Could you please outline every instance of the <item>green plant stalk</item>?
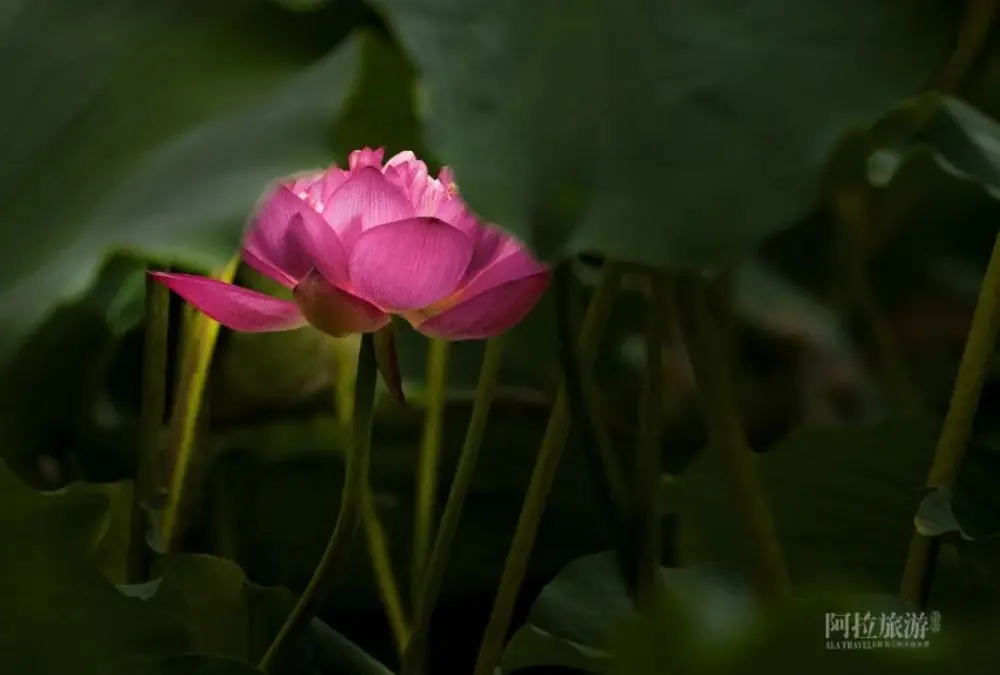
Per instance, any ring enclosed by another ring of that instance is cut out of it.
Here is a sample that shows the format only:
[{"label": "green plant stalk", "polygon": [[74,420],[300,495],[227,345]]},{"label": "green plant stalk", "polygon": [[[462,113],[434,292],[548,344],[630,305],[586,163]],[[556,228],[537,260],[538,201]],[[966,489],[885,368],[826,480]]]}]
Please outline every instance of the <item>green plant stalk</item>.
[{"label": "green plant stalk", "polygon": [[750,576],[757,594],[763,602],[773,604],[786,601],[790,596],[790,583],[772,518],[756,472],[755,459],[748,444],[732,388],[732,383],[727,366],[729,361],[727,352],[713,316],[710,291],[705,281],[694,275],[679,275],[675,288],[675,309],[698,386],[711,447],[717,453],[728,481],[730,496],[738,522],[742,528],[750,569]]},{"label": "green plant stalk", "polygon": [[[580,442],[588,467],[595,497],[615,554],[621,578],[633,599],[638,587],[638,538],[634,530],[637,523],[630,516],[624,479],[618,457],[602,422],[602,414],[595,400],[595,393],[589,371],[590,364],[584,365],[579,357],[576,342],[576,330],[572,327],[573,303],[571,267],[565,263],[558,266],[554,273],[553,287],[555,300],[560,363],[563,373],[569,417],[576,422]],[[614,275],[615,263],[605,262],[604,273]],[[612,475],[621,483],[620,494],[615,496]]]},{"label": "green plant stalk", "polygon": [[[501,577],[496,597],[477,658],[473,675],[492,675],[500,657],[518,593],[526,573],[528,561],[567,437],[569,420],[566,387],[561,385],[554,403]],[[595,359],[621,280],[621,271],[614,266],[605,266],[601,280],[591,299],[581,326],[579,342],[580,366],[589,367]]]},{"label": "green plant stalk", "polygon": [[932,89],[943,93],[955,93],[965,81],[979,59],[992,28],[997,7],[997,0],[971,0],[965,4],[965,12],[961,22],[953,51],[946,65],[936,79]]},{"label": "green plant stalk", "polygon": [[[171,552],[179,540],[190,471],[194,452],[194,441],[212,356],[214,352],[220,326],[217,322],[189,308],[184,321],[178,382],[168,435],[166,457],[169,468],[169,475],[166,486],[166,503],[161,517],[159,544],[163,552]],[[239,267],[240,257],[237,253],[215,278],[225,282],[232,282]]]},{"label": "green plant stalk", "polygon": [[[589,369],[576,364],[574,342],[575,333],[570,326],[570,276],[572,272],[567,264],[556,270],[557,311],[559,311],[557,329],[560,333],[561,353],[564,359],[571,357],[562,366],[576,365],[570,372],[567,382],[568,403],[571,411],[577,405],[586,411],[584,423],[590,420],[591,439],[598,455],[593,467],[598,476],[605,478],[604,485],[597,489],[602,493],[608,493],[606,511],[620,516],[627,511],[629,500],[629,488],[624,469],[607,428],[596,413],[601,410],[599,390]],[[605,261],[602,273],[609,276],[618,289],[626,285],[626,268],[619,263]],[[576,385],[577,389],[570,388],[570,384]],[[558,277],[565,274],[565,278]]]},{"label": "green plant stalk", "polygon": [[330,539],[309,583],[259,664],[260,670],[269,673],[284,647],[292,637],[309,623],[319,608],[336,573],[348,554],[350,546],[362,519],[371,458],[370,443],[376,385],[378,373],[375,355],[374,338],[372,334],[364,334],[361,341],[356,380],[351,450],[347,458],[340,510]]},{"label": "green plant stalk", "polygon": [[146,582],[149,569],[149,547],[147,542],[148,518],[147,509],[151,509],[156,499],[157,483],[156,471],[160,463],[160,431],[163,423],[166,401],[168,348],[169,290],[147,274],[146,280],[145,301],[146,326],[143,359],[143,387],[137,472],[133,487],[128,548],[127,583],[134,584]]},{"label": "green plant stalk", "polygon": [[385,531],[380,521],[371,488],[365,488],[362,518],[364,532],[378,592],[395,642],[398,654],[402,655],[410,640],[411,630],[405,611],[399,586],[393,568]]},{"label": "green plant stalk", "polygon": [[647,363],[640,404],[639,434],[637,443],[634,481],[635,489],[635,511],[636,531],[639,537],[638,602],[641,607],[652,607],[660,578],[661,536],[659,498],[662,469],[662,446],[664,393],[663,352],[667,336],[667,318],[672,312],[663,279],[655,273],[650,275],[647,297],[647,317],[644,337]]},{"label": "green plant stalk", "polygon": [[[958,370],[952,395],[927,480],[927,487],[953,487],[969,440],[972,434],[974,420],[987,369],[1000,329],[1000,234],[997,235],[979,294],[963,355]],[[920,607],[924,601],[937,551],[931,539],[915,531],[912,538],[901,581],[901,599],[910,606]]]},{"label": "green plant stalk", "polygon": [[415,619],[413,636],[406,648],[402,661],[401,675],[417,675],[424,665],[429,627],[442,587],[452,546],[457,532],[466,498],[472,484],[491,406],[496,392],[503,355],[503,336],[498,336],[487,340],[470,420],[467,429],[460,456],[444,511],[421,585],[423,590],[414,611]]},{"label": "green plant stalk", "polygon": [[353,407],[354,385],[356,379],[357,363],[357,345],[352,349],[349,345],[353,342],[358,342],[355,335],[347,338],[333,338],[334,346],[336,370],[335,385],[335,395],[337,410],[337,419],[344,429],[349,429],[353,419]]},{"label": "green plant stalk", "polygon": [[[410,629],[403,603],[399,585],[393,567],[384,529],[380,521],[370,486],[366,488],[362,524],[378,592],[398,651],[401,655],[409,639]],[[332,338],[335,351],[336,376],[335,391],[338,421],[348,429],[353,422],[354,386],[357,375],[357,360],[359,335],[345,338]],[[376,333],[376,351],[378,348],[378,333]]]},{"label": "green plant stalk", "polygon": [[443,438],[443,423],[446,404],[446,393],[450,344],[445,340],[431,339],[428,345],[427,397],[425,419],[417,473],[415,490],[417,497],[415,515],[413,548],[411,564],[411,592],[413,607],[419,605],[423,578],[432,541],[437,499],[438,477]]}]

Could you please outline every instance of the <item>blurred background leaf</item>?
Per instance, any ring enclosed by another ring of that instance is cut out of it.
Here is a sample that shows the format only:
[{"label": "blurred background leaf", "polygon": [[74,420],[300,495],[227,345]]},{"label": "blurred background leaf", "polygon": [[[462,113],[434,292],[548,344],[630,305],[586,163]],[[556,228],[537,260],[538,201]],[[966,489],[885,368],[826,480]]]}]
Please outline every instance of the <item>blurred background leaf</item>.
[{"label": "blurred background leaf", "polygon": [[[435,170],[447,160],[475,206],[548,253],[594,249],[663,261],[731,260],[742,243],[749,254],[731,268],[740,400],[797,582],[843,579],[850,589],[894,592],[924,478],[1000,213],[985,180],[993,146],[989,120],[969,127],[960,100],[995,118],[1000,112],[1000,42],[995,34],[954,100],[926,119],[936,95],[896,104],[927,81],[953,41],[955,3],[755,3],[738,13],[725,2],[671,4],[679,19],[657,34],[656,14],[634,1],[608,19],[594,2],[575,7],[576,25],[555,8],[426,0],[377,0],[392,28],[355,0],[8,2],[0,8],[0,70],[9,89],[0,104],[0,436],[0,456],[25,483],[59,493],[43,496],[1,484],[4,595],[35,624],[17,623],[0,666],[12,672],[78,672],[61,659],[105,658],[142,675],[243,667],[225,659],[169,656],[191,637],[168,627],[179,616],[200,629],[198,647],[236,659],[255,653],[305,584],[336,516],[345,446],[335,407],[339,344],[310,329],[274,335],[221,334],[198,453],[202,476],[183,555],[168,562],[144,604],[123,604],[111,585],[121,581],[141,389],[143,273],[149,263],[200,272],[228,258],[259,193],[277,176],[339,160],[361,145],[416,150]],[[469,672],[559,376],[551,296],[509,335],[499,396],[431,635],[431,673]],[[659,653],[687,634],[708,635],[691,615],[626,628],[632,648],[602,638],[614,588],[594,555],[608,546],[595,522],[589,483],[575,438],[568,447],[515,616],[514,664],[545,674],[544,662],[592,668],[612,657],[611,671],[636,675],[699,671],[702,657]],[[672,475],[663,560],[725,562],[737,557],[724,492],[707,457],[696,387],[677,335],[665,346],[664,463]],[[359,543],[309,639],[293,651],[293,670],[386,675],[396,657],[364,549]],[[405,329],[398,337],[409,405],[380,404],[375,435],[374,491],[399,574],[410,546],[413,475],[421,430],[427,342]],[[899,417],[867,321],[843,300],[843,261],[832,256],[844,233],[828,198],[846,185],[859,192],[871,211],[852,254],[865,268],[873,295],[926,404],[921,422]],[[622,456],[634,446],[638,396],[647,368],[641,342],[646,312],[642,279],[629,277],[596,368],[603,414]],[[761,628],[711,672],[765,667],[797,673],[854,667],[852,658],[822,650],[822,613],[840,605],[833,601]],[[995,539],[966,540],[944,535],[932,604],[943,609],[947,626],[995,611],[1000,601],[1000,550]],[[999,369],[990,375],[976,419],[977,442],[947,506],[964,529],[993,532]],[[469,341],[452,346],[442,484],[450,479],[467,422],[483,345]],[[890,181],[870,186],[868,156],[881,147],[901,152]],[[585,301],[602,258],[576,260],[574,291]],[[615,73],[582,66],[605,58],[595,44],[618,44]],[[971,628],[965,672],[994,672],[995,655],[981,669]],[[272,293],[275,285],[244,267],[238,283]],[[904,654],[883,654],[856,669],[889,669]],[[53,650],[61,631],[87,637],[92,642]],[[946,651],[915,655],[941,667],[950,663]],[[38,624],[55,611],[41,654]],[[606,103],[581,110],[579,92]],[[681,37],[690,58],[673,58]],[[564,583],[584,564],[572,592]]]},{"label": "blurred background leaf", "polygon": [[6,158],[0,173],[0,219],[3,236],[0,258],[0,355],[7,356],[58,300],[86,290],[107,247],[126,245],[205,266],[215,266],[233,254],[244,222],[264,186],[277,177],[332,160],[336,115],[355,85],[359,45],[355,38],[342,45],[346,33],[366,19],[366,9],[351,0],[333,3],[321,16],[286,13],[266,0],[237,0],[203,3],[192,0],[89,0],[82,2],[57,1],[24,4],[7,15],[0,48],[7,92],[0,107],[0,139]]},{"label": "blurred background leaf", "polygon": [[958,14],[953,3],[931,0],[914,3],[857,0],[812,2],[807,13],[798,2],[736,3],[727,0],[650,3],[637,0],[618,4],[613,12],[598,1],[578,2],[570,23],[561,3],[464,2],[460,0],[376,0],[421,69],[428,103],[428,141],[439,157],[454,166],[465,195],[479,212],[517,234],[547,260],[583,251],[650,265],[691,266],[725,264],[806,213],[818,195],[817,185],[830,150],[849,127],[874,121],[888,106],[919,91],[933,77],[950,50]]}]

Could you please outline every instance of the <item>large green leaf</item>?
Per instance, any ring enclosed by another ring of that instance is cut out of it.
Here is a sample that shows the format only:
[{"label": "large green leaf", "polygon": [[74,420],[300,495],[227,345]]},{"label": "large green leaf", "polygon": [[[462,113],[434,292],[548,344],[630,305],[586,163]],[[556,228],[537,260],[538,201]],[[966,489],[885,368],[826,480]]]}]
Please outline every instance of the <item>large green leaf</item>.
[{"label": "large green leaf", "polygon": [[[936,425],[922,420],[892,419],[863,427],[843,429],[813,427],[801,428],[759,458],[758,467],[794,582],[813,583],[827,580],[850,581],[881,592],[895,592],[913,528],[913,517],[924,494],[922,489],[936,443]],[[711,452],[706,454],[681,477],[681,517],[690,518],[698,549],[692,552],[698,560],[740,560],[742,541],[729,501],[726,481]],[[966,603],[966,609],[975,608],[968,584],[942,561],[935,590],[935,606],[943,607]]]},{"label": "large green leaf", "polygon": [[[620,627],[614,645],[614,660],[607,671],[611,675],[666,675],[673,672],[688,675],[722,675],[763,671],[777,675],[854,673],[868,675],[920,673],[930,675],[947,669],[967,673],[986,673],[995,668],[996,640],[984,639],[990,632],[950,622],[947,615],[938,616],[939,622],[926,613],[907,613],[895,598],[886,596],[857,596],[826,592],[794,600],[789,606],[759,617],[749,628],[724,640],[703,641],[693,613],[698,607],[688,599],[667,596],[656,610],[635,618]],[[882,639],[884,625],[905,627],[908,622],[925,625],[922,640],[897,640],[898,644]],[[871,628],[871,638],[852,639],[852,634],[833,630],[837,616],[853,622],[855,615]]]},{"label": "large green leaf", "polygon": [[0,594],[4,599],[4,627],[0,634],[0,669],[7,672],[51,674],[71,672],[87,675],[99,673],[102,666],[137,656],[164,656],[187,652],[188,640],[184,627],[159,608],[122,594],[91,565],[90,550],[102,531],[108,499],[95,491],[72,489],[59,494],[40,494],[23,485],[0,463],[0,531],[6,551],[0,558]]},{"label": "large green leaf", "polygon": [[[544,588],[532,607],[527,623],[516,631],[505,649],[501,665],[503,673],[534,666],[562,666],[594,672],[604,672],[610,659],[609,642],[618,626],[634,616],[633,604],[620,578],[613,552],[603,552],[576,559],[570,563]],[[671,592],[698,603],[698,612],[692,619],[708,639],[721,639],[746,627],[751,616],[752,603],[740,577],[724,567],[708,566],[702,568],[662,569],[664,584]]]},{"label": "large green leaf", "polygon": [[363,14],[356,3],[346,0],[317,14],[305,15],[283,11],[265,0],[233,0],[207,3],[196,0],[55,0],[16,5],[0,15],[0,75],[6,86],[0,106],[0,146],[5,151],[0,176],[0,353],[4,359],[56,300],[80,292],[88,285],[108,245],[128,245],[207,266],[217,265],[234,251],[243,223],[264,187],[277,177],[331,160],[333,152],[335,117],[355,81],[356,42],[332,51]]},{"label": "large green leaf", "polygon": [[[143,584],[115,587],[94,565],[107,557],[102,551],[113,529],[127,530],[128,523],[117,523],[107,508],[128,495],[116,494],[115,486],[75,484],[55,493],[40,493],[26,487],[0,463],[0,534],[8,551],[0,559],[0,591],[4,598],[4,630],[0,632],[0,668],[5,672],[60,673],[154,675],[180,673],[231,674],[254,671],[241,663],[258,662],[296,600],[285,588],[266,588],[248,582],[240,568],[230,561],[203,555],[173,555],[157,561],[158,578]],[[332,668],[351,675],[385,675],[385,668],[329,627],[317,623],[294,642],[286,657],[290,672],[309,674]],[[224,660],[210,659],[199,655],[224,656]]]},{"label": "large green leaf", "polygon": [[551,260],[571,251],[596,250],[615,258],[660,265],[696,265],[716,263],[803,215],[815,197],[818,174],[831,147],[850,125],[872,121],[898,98],[916,93],[942,64],[953,38],[954,6],[940,0],[821,0],[805,5],[795,0],[738,2],[726,0],[532,2],[441,0],[377,0],[421,68],[428,105],[428,141],[441,160],[453,166],[466,197],[478,211],[524,238],[541,255]]},{"label": "large green leaf", "polygon": [[930,155],[945,170],[958,177],[981,182],[994,197],[1000,198],[1000,123],[961,99],[929,95],[924,98],[929,105],[936,105],[930,119],[908,138],[897,141],[894,146],[880,149],[872,154],[869,163],[869,178],[874,185],[884,185],[897,178],[897,171]]}]

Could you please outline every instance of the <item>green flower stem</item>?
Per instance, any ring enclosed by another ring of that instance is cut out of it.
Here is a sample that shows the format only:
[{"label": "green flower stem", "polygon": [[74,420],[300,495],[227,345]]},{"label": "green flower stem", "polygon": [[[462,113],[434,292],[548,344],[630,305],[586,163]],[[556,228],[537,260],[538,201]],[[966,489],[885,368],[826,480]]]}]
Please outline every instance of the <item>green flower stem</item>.
[{"label": "green flower stem", "polygon": [[349,429],[353,421],[354,389],[357,373],[357,357],[360,341],[357,335],[343,338],[332,338],[334,349],[334,364],[336,369],[334,386],[337,418],[343,429]]},{"label": "green flower stem", "polygon": [[423,578],[432,541],[437,498],[438,477],[443,438],[443,423],[446,404],[446,393],[450,344],[445,340],[431,339],[428,345],[428,359],[426,412],[415,487],[417,498],[415,514],[413,550],[411,564],[411,595],[414,608],[419,604]]},{"label": "green flower stem", "polygon": [[[596,413],[601,410],[599,390],[589,369],[567,361],[563,366],[577,365],[570,372],[567,382],[568,403],[572,414],[574,406],[583,408],[584,423],[588,420],[596,457],[593,467],[595,474],[603,478],[603,485],[597,489],[607,494],[606,510],[618,520],[627,511],[629,499],[629,487],[623,466],[607,428]],[[563,358],[573,356],[574,351],[572,339],[575,335],[569,324],[570,276],[573,272],[567,264],[558,268],[555,286],[559,315],[561,341],[568,348],[561,350]],[[609,276],[618,289],[626,285],[628,270],[621,264],[606,260],[602,273]],[[579,392],[579,399],[574,395]]]},{"label": "green flower stem", "polygon": [[663,354],[667,333],[667,317],[671,315],[668,297],[663,279],[654,273],[650,276],[647,297],[647,312],[645,333],[646,369],[640,405],[640,419],[634,476],[635,494],[634,502],[636,529],[639,539],[638,600],[641,606],[648,607],[654,597],[659,580],[661,541],[659,498],[662,469],[662,440],[664,395]]},{"label": "green flower stem", "polygon": [[755,459],[748,444],[734,395],[728,366],[729,358],[712,313],[710,291],[705,281],[692,275],[682,275],[677,282],[675,292],[675,309],[698,386],[711,446],[718,455],[729,483],[730,496],[739,522],[743,529],[753,585],[763,601],[773,603],[785,601],[790,595],[790,584],[772,518],[767,505],[765,495],[756,473]]},{"label": "green flower stem", "polygon": [[[958,370],[952,395],[927,481],[929,487],[953,487],[973,428],[974,419],[989,362],[1000,330],[1000,235],[997,235],[978,298],[965,348]],[[914,531],[901,582],[901,599],[909,605],[919,607],[924,603],[936,554],[932,540]]]},{"label": "green flower stem", "polygon": [[416,675],[423,669],[429,627],[442,586],[452,545],[459,525],[465,501],[473,480],[480,448],[486,427],[490,409],[496,392],[503,352],[503,336],[497,336],[487,341],[471,415],[458,464],[438,531],[421,584],[422,591],[414,613],[416,617],[413,636],[405,651],[402,663],[401,675]]},{"label": "green flower stem", "polygon": [[947,63],[929,88],[942,93],[954,93],[965,83],[970,73],[975,66],[991,33],[998,4],[997,0],[971,0],[966,5],[952,53]]},{"label": "green flower stem", "polygon": [[[399,585],[394,570],[384,528],[380,521],[370,486],[365,491],[362,525],[377,587],[398,652],[401,654],[409,639],[410,629],[405,612]],[[357,375],[357,359],[360,336],[332,339],[335,351],[336,383],[335,389],[338,420],[345,429],[349,429],[353,421],[354,386]],[[384,376],[386,365],[379,350],[381,331],[375,334],[376,356],[384,380],[388,382],[389,378]],[[385,358],[395,358],[393,353]],[[383,339],[383,348],[387,341]]]},{"label": "green flower stem", "polygon": [[[576,424],[580,446],[587,461],[595,499],[614,550],[620,574],[631,596],[635,596],[638,585],[638,537],[635,532],[636,521],[630,519],[629,507],[622,467],[603,422],[603,414],[596,401],[597,392],[589,372],[590,364],[584,365],[577,352],[576,331],[572,326],[573,306],[572,297],[573,270],[565,263],[558,266],[554,272],[553,289],[555,298],[559,352],[569,416]],[[615,276],[620,265],[605,261],[604,274]],[[615,483],[619,484],[619,493],[615,495]]]},{"label": "green flower stem", "polygon": [[143,360],[143,385],[139,450],[136,478],[133,487],[128,550],[127,583],[133,584],[145,582],[149,566],[149,549],[146,536],[148,525],[147,509],[151,508],[156,498],[157,480],[156,472],[160,461],[160,433],[163,423],[166,401],[168,346],[169,290],[147,274],[145,304],[146,327]]},{"label": "green flower stem", "polygon": [[[492,675],[501,655],[516,599],[525,575],[529,558],[545,506],[568,435],[568,415],[566,386],[560,386],[541,445],[499,584],[498,591],[484,635],[473,675]],[[579,342],[580,365],[587,368],[593,363],[621,281],[621,272],[615,266],[606,266],[601,281],[591,299],[581,327]]]},{"label": "green flower stem", "polygon": [[399,586],[393,568],[385,531],[380,521],[371,488],[365,488],[362,518],[364,532],[379,595],[382,602],[398,652],[401,656],[410,639],[411,631],[406,615]]},{"label": "green flower stem", "polygon": [[[169,474],[165,489],[167,494],[160,524],[159,547],[164,552],[173,551],[182,533],[182,516],[185,511],[189,478],[194,458],[195,438],[211,361],[221,325],[187,305],[182,326],[182,339],[178,381],[168,434],[166,456]],[[216,277],[219,281],[232,282],[240,265],[240,257],[238,253],[232,257]]]},{"label": "green flower stem", "polygon": [[370,444],[377,375],[374,340],[373,334],[364,334],[361,341],[354,400],[354,413],[351,450],[347,458],[340,510],[330,539],[309,583],[260,663],[259,668],[266,673],[270,673],[275,661],[288,641],[311,621],[318,610],[336,573],[348,554],[354,536],[362,520],[371,459]]}]

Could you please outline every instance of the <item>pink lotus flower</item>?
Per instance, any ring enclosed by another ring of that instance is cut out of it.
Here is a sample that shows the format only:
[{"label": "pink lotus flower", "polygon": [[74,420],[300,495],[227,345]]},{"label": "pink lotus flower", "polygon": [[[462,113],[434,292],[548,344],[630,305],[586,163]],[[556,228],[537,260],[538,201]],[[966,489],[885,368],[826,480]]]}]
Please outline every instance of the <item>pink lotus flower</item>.
[{"label": "pink lotus flower", "polygon": [[533,258],[517,241],[497,228],[481,223],[458,195],[449,170],[443,168],[437,179],[430,177],[426,165],[407,150],[382,163],[384,151],[366,148],[351,153],[347,171],[337,167],[280,182],[263,200],[244,239],[242,257],[248,265],[292,290],[294,302],[197,275],[153,273],[156,278],[207,315],[230,329],[245,332],[287,331],[309,324],[333,336],[376,331],[388,325],[391,315],[399,315],[425,335],[453,340],[480,339],[500,334],[518,323],[534,307],[550,281],[548,268]]}]

